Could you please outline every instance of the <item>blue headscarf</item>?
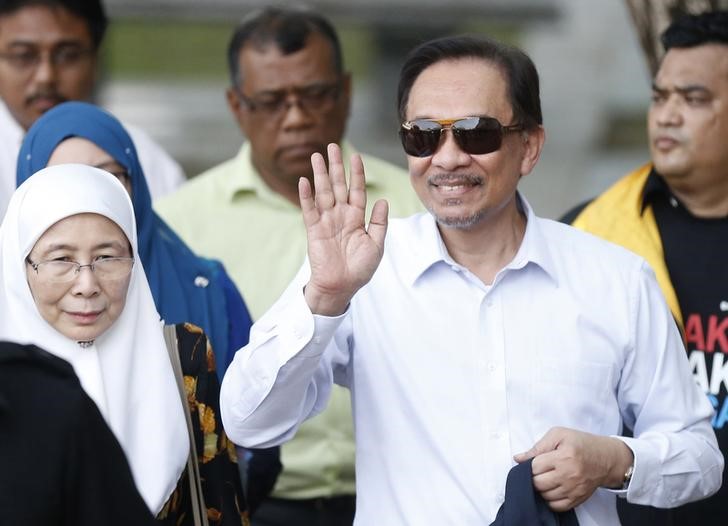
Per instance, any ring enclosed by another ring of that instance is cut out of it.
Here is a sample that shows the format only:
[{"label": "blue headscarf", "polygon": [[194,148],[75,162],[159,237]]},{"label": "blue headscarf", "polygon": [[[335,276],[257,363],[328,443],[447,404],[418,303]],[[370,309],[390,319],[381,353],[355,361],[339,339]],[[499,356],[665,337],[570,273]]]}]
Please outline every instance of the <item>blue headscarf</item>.
[{"label": "blue headscarf", "polygon": [[[249,316],[240,296],[219,262],[196,256],[153,210],[151,197],[135,147],[129,135],[118,120],[108,112],[91,104],[82,102],[65,102],[48,111],[34,123],[24,138],[18,158],[16,182],[18,186],[33,174],[46,166],[51,155],[60,142],[71,137],[80,137],[89,140],[105,151],[127,170],[131,181],[133,206],[137,222],[139,255],[147,275],[157,309],[167,324],[190,322],[202,327],[213,345],[220,375],[224,372],[235,351],[247,342],[247,331],[250,323]],[[230,319],[229,313],[235,312],[236,318]]]}]

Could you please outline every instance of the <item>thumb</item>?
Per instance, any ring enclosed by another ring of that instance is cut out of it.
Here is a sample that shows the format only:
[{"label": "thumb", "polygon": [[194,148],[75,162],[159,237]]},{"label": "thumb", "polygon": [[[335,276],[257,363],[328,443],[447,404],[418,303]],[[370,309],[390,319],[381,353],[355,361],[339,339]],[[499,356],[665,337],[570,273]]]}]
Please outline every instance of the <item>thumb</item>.
[{"label": "thumb", "polygon": [[524,452],[516,454],[513,458],[515,462],[520,463],[524,462],[537,456],[557,449],[561,439],[561,435],[558,431],[558,428],[552,428],[528,450]]}]

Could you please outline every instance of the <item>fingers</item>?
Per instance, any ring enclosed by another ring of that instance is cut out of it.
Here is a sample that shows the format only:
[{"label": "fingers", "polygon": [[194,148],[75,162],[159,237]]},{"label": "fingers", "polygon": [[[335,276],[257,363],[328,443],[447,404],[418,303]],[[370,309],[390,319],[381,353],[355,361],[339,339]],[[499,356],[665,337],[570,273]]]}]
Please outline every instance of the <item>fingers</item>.
[{"label": "fingers", "polygon": [[376,201],[372,210],[369,225],[367,232],[374,242],[383,250],[384,242],[387,229],[388,221],[388,202],[384,199]]},{"label": "fingers", "polygon": [[534,487],[541,492],[549,491],[559,486],[561,482],[556,471],[556,469],[550,461],[548,464],[543,464],[543,467],[538,467],[535,465],[537,460],[541,459],[544,455],[539,457],[532,463],[533,473],[533,477],[532,478]]},{"label": "fingers", "polygon": [[316,206],[322,209],[332,207],[337,203],[348,203],[363,209],[366,205],[366,197],[364,171],[363,164],[359,155],[353,155],[351,159],[352,181],[352,193],[347,187],[346,174],[341,154],[341,149],[337,144],[332,143],[327,146],[328,165],[321,154],[315,152],[311,158],[314,177],[314,186],[315,190],[314,197]]},{"label": "fingers", "polygon": [[535,457],[540,454],[552,451],[557,448],[562,438],[562,428],[551,428],[543,437],[532,446],[532,448],[525,452],[517,454],[513,457],[516,462],[521,463]]},{"label": "fingers", "polygon": [[[534,470],[534,475],[532,481],[534,487],[548,504],[551,509],[555,511],[565,511],[574,507],[585,500],[590,495],[584,493],[584,485],[578,481],[555,468],[538,474]],[[552,456],[556,453],[547,453],[539,456],[534,461],[534,467],[537,460],[547,456]]]},{"label": "fingers", "polygon": [[539,454],[532,460],[532,473],[534,477],[546,473],[553,471],[557,466],[559,460],[557,453],[548,452]]},{"label": "fingers", "polygon": [[326,163],[322,155],[318,152],[311,155],[311,163],[313,171],[315,192],[314,197],[316,206],[320,209],[331,208],[335,203],[335,199]]},{"label": "fingers", "polygon": [[549,507],[556,512],[565,512],[577,506],[579,503],[567,498],[562,499],[550,501],[546,499]]},{"label": "fingers", "polygon": [[515,456],[514,458],[526,458],[535,453],[532,463],[533,486],[554,511],[565,511],[579,505],[591,496],[602,480],[600,455],[599,451],[606,449],[598,437],[571,429],[557,427],[549,430],[529,451]]},{"label": "fingers", "polygon": [[367,200],[365,175],[363,163],[360,155],[356,154],[351,156],[350,163],[350,178],[349,203],[361,209],[365,209]]},{"label": "fingers", "polygon": [[348,201],[348,192],[346,180],[345,171],[340,148],[337,144],[330,143],[327,148],[329,173],[333,191],[333,195],[336,202],[345,203]]},{"label": "fingers", "polygon": [[525,452],[519,453],[513,456],[514,461],[518,463],[522,463],[528,460],[534,458],[538,454],[535,448],[532,448]]},{"label": "fingers", "polygon": [[298,182],[298,186],[299,200],[303,215],[304,225],[310,226],[319,220],[319,214],[317,208],[316,208],[310,183],[310,181],[304,177],[301,177]]}]

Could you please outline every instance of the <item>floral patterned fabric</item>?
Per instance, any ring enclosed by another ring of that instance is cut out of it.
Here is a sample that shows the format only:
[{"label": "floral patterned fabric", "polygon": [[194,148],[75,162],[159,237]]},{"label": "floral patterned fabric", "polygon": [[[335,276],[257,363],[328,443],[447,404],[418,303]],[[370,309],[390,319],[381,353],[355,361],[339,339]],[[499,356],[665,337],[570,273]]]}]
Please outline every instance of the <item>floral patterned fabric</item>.
[{"label": "floral patterned fabric", "polygon": [[[177,340],[189,408],[192,417],[194,437],[197,450],[203,493],[208,511],[209,526],[250,526],[248,513],[239,475],[235,447],[224,432],[219,415],[219,383],[216,374],[215,361],[212,349],[202,329],[192,324],[176,324]],[[175,490],[157,517],[159,523],[171,526],[193,526],[193,518],[190,508],[190,487],[186,468]]]}]

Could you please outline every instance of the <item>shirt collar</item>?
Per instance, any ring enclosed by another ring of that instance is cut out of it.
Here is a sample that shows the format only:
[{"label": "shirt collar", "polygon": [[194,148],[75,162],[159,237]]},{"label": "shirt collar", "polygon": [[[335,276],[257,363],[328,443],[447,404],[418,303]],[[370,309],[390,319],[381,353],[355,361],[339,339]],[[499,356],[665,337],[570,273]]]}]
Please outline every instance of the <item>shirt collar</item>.
[{"label": "shirt collar", "polygon": [[5,123],[5,125],[0,128],[0,134],[5,135],[3,140],[8,141],[14,146],[19,147],[23,139],[25,133],[23,129],[11,114],[9,109],[3,100],[0,98],[0,122]]},{"label": "shirt collar", "polygon": [[[284,206],[298,208],[269,188],[260,176],[252,162],[252,148],[247,140],[232,161],[235,168],[226,182],[225,187],[226,194],[231,201],[240,193],[254,193],[259,197]],[[381,187],[384,175],[375,170],[368,171],[365,163],[366,181],[366,188]],[[357,153],[348,141],[342,141],[342,156],[348,171],[348,160],[353,153]]]},{"label": "shirt collar", "polygon": [[504,268],[513,269],[518,269],[523,268],[531,263],[538,267],[558,285],[558,269],[552,253],[553,248],[547,241],[547,237],[543,231],[543,219],[539,218],[534,212],[530,204],[519,192],[517,196],[527,219],[526,229],[522,243],[512,261]]},{"label": "shirt collar", "polygon": [[655,202],[655,200],[661,197],[669,199],[672,195],[667,185],[664,180],[656,171],[654,167],[652,167],[643,187],[642,193],[640,214],[643,214],[647,206]]},{"label": "shirt collar", "polygon": [[[404,271],[405,277],[410,284],[414,284],[423,274],[436,264],[442,262],[453,267],[459,266],[448,253],[434,218],[431,213],[425,212],[418,215],[414,218],[418,223],[416,230],[417,234],[409,240],[410,246],[404,248],[416,255]],[[522,242],[514,258],[500,271],[499,275],[506,270],[516,270],[524,268],[529,264],[533,264],[544,271],[558,286],[557,270],[551,250],[541,230],[540,219],[536,216],[527,200],[518,192],[517,198],[523,211],[526,215],[526,228]]]}]

